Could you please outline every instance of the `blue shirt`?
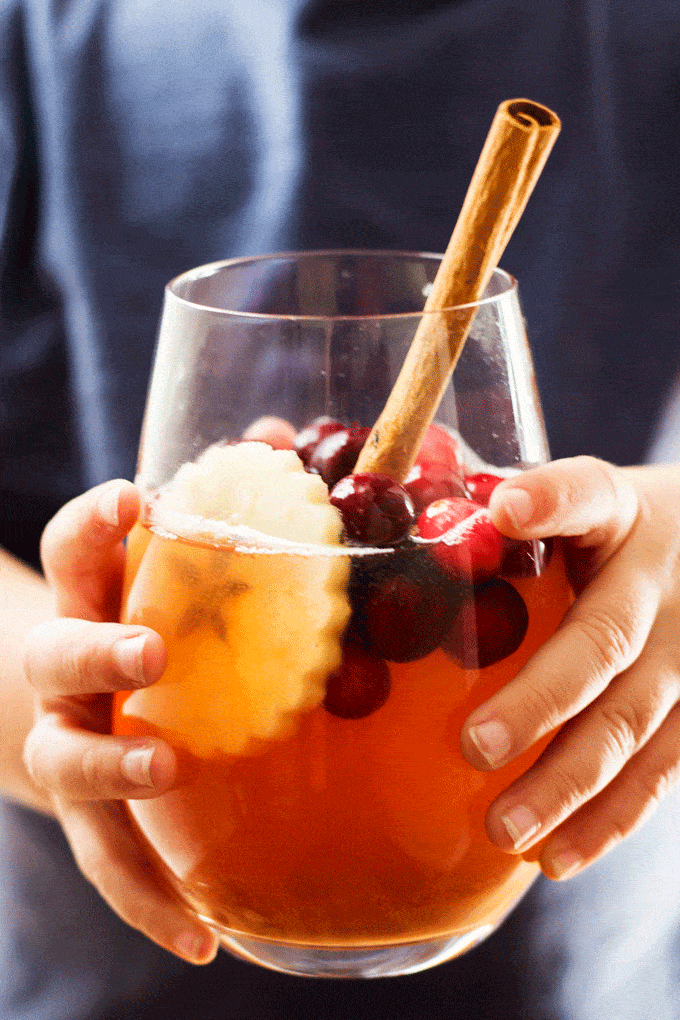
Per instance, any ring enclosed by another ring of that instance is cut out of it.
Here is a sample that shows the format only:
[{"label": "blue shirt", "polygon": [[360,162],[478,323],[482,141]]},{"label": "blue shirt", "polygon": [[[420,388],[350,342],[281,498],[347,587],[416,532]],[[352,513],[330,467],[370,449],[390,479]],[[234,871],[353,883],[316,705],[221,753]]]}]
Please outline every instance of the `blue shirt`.
[{"label": "blue shirt", "polygon": [[[203,0],[192,6],[172,0],[0,0],[0,312],[2,464],[0,475],[2,544],[34,563],[43,524],[67,498],[106,478],[132,475],[163,285],[183,269],[235,254],[339,246],[444,250],[494,111],[501,99],[524,95],[550,105],[563,118],[563,132],[503,262],[519,278],[554,456],[588,452],[625,464],[642,460],[680,358],[680,106],[680,10],[676,0],[585,0],[373,0]],[[0,1017],[7,1020],[148,1018],[419,1017],[585,1020],[594,1017],[677,1019],[680,903],[678,806],[670,803],[642,834],[579,879],[560,887],[541,882],[494,937],[466,957],[419,976],[372,983],[323,983],[278,976],[221,956],[204,971],[185,966],[119,922],[79,875],[55,823],[10,805],[3,811],[0,902]]]}]

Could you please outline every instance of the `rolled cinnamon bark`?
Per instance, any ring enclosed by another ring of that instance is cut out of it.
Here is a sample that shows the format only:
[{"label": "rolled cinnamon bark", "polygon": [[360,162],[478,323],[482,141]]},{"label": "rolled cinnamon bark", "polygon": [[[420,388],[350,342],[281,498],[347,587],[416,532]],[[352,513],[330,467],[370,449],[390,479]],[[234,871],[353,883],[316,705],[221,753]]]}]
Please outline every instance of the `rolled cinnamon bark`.
[{"label": "rolled cinnamon bark", "polygon": [[475,316],[477,307],[462,307],[480,300],[521,216],[561,128],[560,119],[546,107],[521,98],[501,103],[491,126],[450,241],[424,308],[424,313],[395,385],[357,460],[355,472],[382,472],[402,482],[413,464],[424,435],[437,410]]}]

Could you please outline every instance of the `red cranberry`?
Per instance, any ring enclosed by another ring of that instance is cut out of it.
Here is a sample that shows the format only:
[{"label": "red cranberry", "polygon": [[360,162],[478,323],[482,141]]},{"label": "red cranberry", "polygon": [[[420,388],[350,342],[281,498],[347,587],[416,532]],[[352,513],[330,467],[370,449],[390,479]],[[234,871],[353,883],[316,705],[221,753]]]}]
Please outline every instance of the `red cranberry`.
[{"label": "red cranberry", "polygon": [[322,416],[315,419],[311,424],[300,431],[297,435],[294,446],[296,452],[306,467],[311,456],[317,446],[325,437],[345,428],[341,423],[327,416]]},{"label": "red cranberry", "polygon": [[475,501],[483,506],[488,507],[491,495],[495,488],[503,479],[497,476],[486,473],[478,473],[465,477],[465,486],[470,497]]},{"label": "red cranberry", "polygon": [[372,588],[364,600],[360,621],[360,627],[371,652],[393,662],[408,662],[423,658],[439,646],[448,628],[452,614],[452,606],[446,592],[430,585],[422,585],[407,577],[395,576],[386,579]]},{"label": "red cranberry", "polygon": [[538,576],[542,573],[551,559],[553,548],[553,540],[549,538],[544,540],[530,540],[526,541],[508,540],[508,546],[500,571],[505,577],[526,578]]},{"label": "red cranberry", "polygon": [[485,668],[509,656],[519,648],[525,636],[528,626],[528,611],[523,599],[512,585],[500,579],[494,578],[475,591],[474,595],[464,600],[457,614],[452,627],[443,643],[443,648],[465,669]]},{"label": "red cranberry", "polygon": [[348,591],[353,610],[352,622],[361,634],[365,603],[369,594],[389,580],[405,576],[426,594],[433,589],[444,593],[451,604],[449,615],[451,619],[469,585],[461,585],[459,579],[452,580],[445,574],[423,546],[406,542],[389,548],[377,550],[369,555],[355,555],[351,557],[351,569]]},{"label": "red cranberry", "polygon": [[319,473],[330,490],[342,478],[351,473],[370,430],[366,428],[354,425],[350,427],[343,426],[321,440],[312,453],[308,465],[308,470],[313,473]]},{"label": "red cranberry", "polygon": [[346,475],[331,490],[330,501],[341,513],[347,537],[354,542],[378,546],[393,544],[405,537],[415,518],[413,503],[406,489],[387,475],[376,473],[364,473]]},{"label": "red cranberry", "polygon": [[431,468],[435,464],[447,469],[449,474],[458,475],[462,474],[457,454],[458,448],[456,440],[443,426],[432,423],[427,429],[415,462],[427,468]]},{"label": "red cranberry", "polygon": [[416,513],[420,513],[427,505],[436,500],[449,496],[455,496],[466,497],[465,487],[459,478],[451,474],[448,468],[440,464],[430,464],[416,463],[407,476],[403,484],[409,493],[413,501]]},{"label": "red cranberry", "polygon": [[346,719],[359,719],[371,714],[383,705],[389,696],[390,686],[390,676],[388,667],[384,660],[371,656],[355,643],[348,643],[343,648],[342,666],[328,677],[325,699],[322,706],[331,714]]},{"label": "red cranberry", "polygon": [[433,502],[418,517],[418,528],[421,536],[426,539],[443,538],[438,542],[428,547],[431,554],[442,568],[452,577],[472,578],[477,583],[499,572],[507,541],[494,526],[486,509],[474,501],[457,497],[449,497]]},{"label": "red cranberry", "polygon": [[251,423],[242,434],[242,441],[256,441],[265,443],[277,450],[287,450],[294,449],[296,438],[296,432],[292,425],[286,420],[276,416],[262,416]]}]

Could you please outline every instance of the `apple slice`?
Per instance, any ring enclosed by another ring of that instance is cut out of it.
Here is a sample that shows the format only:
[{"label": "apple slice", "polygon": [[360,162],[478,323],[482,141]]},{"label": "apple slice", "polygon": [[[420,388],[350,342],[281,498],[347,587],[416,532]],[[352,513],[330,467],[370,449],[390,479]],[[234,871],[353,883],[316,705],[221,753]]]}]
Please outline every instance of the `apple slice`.
[{"label": "apple slice", "polygon": [[[343,521],[328,501],[327,488],[318,476],[307,474],[294,451],[277,451],[261,443],[244,443],[234,446],[215,446],[206,451],[196,463],[184,465],[156,503],[153,519],[162,524],[165,509],[178,520],[183,515],[200,515],[201,544],[186,543],[154,534],[144,554],[127,599],[125,621],[145,624],[161,632],[168,649],[169,665],[159,683],[129,695],[121,712],[152,724],[174,743],[198,755],[255,753],[268,740],[281,739],[293,731],[301,713],[322,704],[328,676],[341,664],[340,640],[350,614],[348,595],[349,556],[324,554],[324,548],[340,545]],[[236,549],[231,544],[206,545],[207,518],[306,545],[301,549],[286,544]]]}]

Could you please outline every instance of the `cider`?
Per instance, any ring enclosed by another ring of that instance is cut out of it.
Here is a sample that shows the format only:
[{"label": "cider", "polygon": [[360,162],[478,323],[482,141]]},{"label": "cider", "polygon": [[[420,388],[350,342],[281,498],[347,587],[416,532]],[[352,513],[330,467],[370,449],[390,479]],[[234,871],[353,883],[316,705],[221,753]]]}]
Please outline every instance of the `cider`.
[{"label": "cider", "polygon": [[[179,765],[175,787],[159,798],[129,802],[130,812],[155,861],[182,899],[223,934],[296,945],[355,948],[424,941],[497,925],[537,875],[537,864],[495,849],[486,835],[483,819],[492,800],[532,763],[541,747],[494,773],[477,771],[464,760],[458,742],[467,715],[519,672],[529,657],[555,631],[573,599],[558,542],[533,572],[520,569],[492,579],[484,588],[492,613],[484,617],[478,590],[460,585],[439,598],[427,581],[427,550],[392,551],[256,549],[234,543],[193,539],[138,525],[130,536],[123,620],[154,627],[166,641],[169,666],[154,687],[116,697],[113,731],[120,734],[161,736],[175,748]],[[410,580],[425,597],[404,610],[403,584]],[[403,599],[392,623],[386,590]],[[507,646],[485,655],[482,643],[499,641]],[[504,605],[508,604],[524,606],[516,620]],[[383,642],[377,657],[370,643]]]}]

